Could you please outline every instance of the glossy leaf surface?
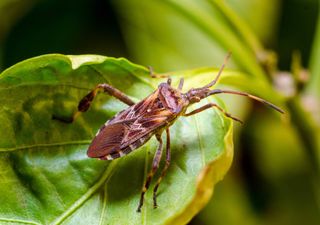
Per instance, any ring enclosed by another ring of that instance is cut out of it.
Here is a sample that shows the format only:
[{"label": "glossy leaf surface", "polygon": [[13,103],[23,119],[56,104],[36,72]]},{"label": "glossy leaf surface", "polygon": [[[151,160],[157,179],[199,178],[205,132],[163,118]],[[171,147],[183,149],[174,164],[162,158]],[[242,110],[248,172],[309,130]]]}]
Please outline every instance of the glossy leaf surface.
[{"label": "glossy leaf surface", "polygon": [[[209,110],[192,117],[179,119],[171,128],[172,150],[172,162],[168,173],[160,187],[158,198],[159,209],[152,209],[152,190],[146,194],[145,203],[141,213],[136,212],[141,188],[152,159],[157,144],[154,138],[145,145],[127,156],[111,162],[88,158],[86,154],[87,148],[99,127],[108,119],[127,106],[113,98],[102,94],[97,97],[88,112],[81,114],[74,123],[68,124],[52,119],[52,116],[68,117],[76,110],[79,100],[99,83],[108,83],[128,94],[135,101],[142,99],[153,91],[160,80],[152,80],[147,69],[131,63],[125,59],[118,59],[92,55],[73,56],[55,55],[46,55],[21,62],[3,72],[0,76],[0,101],[2,106],[0,110],[0,223],[21,224],[171,224],[183,224],[189,221],[205,204],[211,196],[214,184],[222,178],[230,166],[233,154],[232,133],[232,123],[216,110]],[[196,85],[197,74],[186,78],[186,89]]]}]

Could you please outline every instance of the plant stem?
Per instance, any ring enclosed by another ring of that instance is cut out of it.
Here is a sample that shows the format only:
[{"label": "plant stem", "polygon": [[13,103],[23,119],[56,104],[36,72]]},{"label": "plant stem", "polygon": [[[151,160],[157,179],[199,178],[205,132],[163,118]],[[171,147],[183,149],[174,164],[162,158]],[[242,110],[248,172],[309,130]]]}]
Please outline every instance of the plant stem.
[{"label": "plant stem", "polygon": [[318,141],[320,136],[320,132],[316,125],[316,124],[312,116],[306,111],[301,103],[301,99],[300,99],[299,95],[287,101],[287,106],[291,117],[292,124],[296,129],[297,132],[304,147],[306,154],[307,158],[307,162],[309,162],[310,166],[309,168],[311,176],[311,182],[313,185],[315,201],[320,212],[320,142]]},{"label": "plant stem", "polygon": [[232,49],[232,52],[236,60],[241,68],[262,81],[268,84],[267,76],[263,70],[257,62],[256,58],[252,51],[245,47],[243,44],[233,32],[225,26],[225,24],[218,20],[212,20],[209,14],[204,11],[200,9],[195,5],[187,4],[186,2],[182,2],[171,0],[162,1],[195,25],[211,38],[211,40],[218,40],[221,45],[227,49]]},{"label": "plant stem", "polygon": [[299,134],[304,145],[310,162],[313,170],[316,176],[316,177],[320,178],[320,174],[319,151],[319,147],[317,142],[318,132],[314,122],[311,116],[304,109],[299,98],[295,97],[287,102],[288,108],[292,117],[292,120]]},{"label": "plant stem", "polygon": [[[319,13],[318,18],[316,32],[314,39],[314,42],[312,46],[312,51],[310,60],[309,64],[310,72],[310,81],[307,87],[307,91],[310,92],[320,98],[320,91],[319,87],[320,83],[320,62],[319,64],[320,58],[320,15]],[[320,3],[319,5],[319,12],[320,10]]]},{"label": "plant stem", "polygon": [[219,9],[237,30],[242,37],[243,39],[246,43],[256,55],[258,55],[265,51],[264,47],[263,46],[257,37],[252,30],[243,19],[236,14],[225,2],[226,1],[218,0],[208,0],[208,2]]}]

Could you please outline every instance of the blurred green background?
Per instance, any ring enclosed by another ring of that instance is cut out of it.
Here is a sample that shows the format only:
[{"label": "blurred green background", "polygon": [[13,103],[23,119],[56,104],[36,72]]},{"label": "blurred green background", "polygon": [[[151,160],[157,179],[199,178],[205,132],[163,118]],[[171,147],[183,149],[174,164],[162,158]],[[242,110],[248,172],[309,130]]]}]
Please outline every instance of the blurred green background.
[{"label": "blurred green background", "polygon": [[200,214],[189,223],[198,225],[249,224],[316,225],[320,224],[320,182],[319,178],[320,144],[320,34],[319,1],[315,0],[163,0],[27,0],[0,0],[0,72],[23,59],[49,53],[76,54],[98,54],[119,57],[125,57],[138,64],[153,66],[157,72],[164,72],[211,66],[219,68],[228,49],[235,54],[227,67],[239,70],[269,83],[273,90],[278,91],[283,98],[283,106],[287,112],[284,119],[265,108],[238,97],[226,98],[227,109],[245,121],[245,125],[241,126],[236,125],[235,135],[235,156],[233,166],[223,181],[217,185],[213,198]]}]

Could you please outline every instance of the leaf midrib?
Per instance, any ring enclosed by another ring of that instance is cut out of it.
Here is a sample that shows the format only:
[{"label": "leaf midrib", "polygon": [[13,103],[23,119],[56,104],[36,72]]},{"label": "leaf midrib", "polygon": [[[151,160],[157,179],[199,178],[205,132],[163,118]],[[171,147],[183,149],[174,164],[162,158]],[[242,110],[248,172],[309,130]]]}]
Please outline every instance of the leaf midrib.
[{"label": "leaf midrib", "polygon": [[39,147],[53,147],[57,146],[74,145],[82,145],[89,144],[91,143],[91,139],[89,140],[82,140],[66,142],[60,142],[45,144],[39,144],[24,146],[8,148],[0,148],[0,153],[3,152],[8,152],[20,150],[31,149]]},{"label": "leaf midrib", "polygon": [[0,218],[0,221],[8,222],[9,223],[14,223],[12,222],[16,223],[27,224],[38,225],[42,225],[42,224],[31,221],[29,221],[14,219],[4,218]]},{"label": "leaf midrib", "polygon": [[106,181],[111,178],[113,172],[114,172],[117,165],[119,161],[112,161],[107,168],[100,178],[93,186],[89,188],[87,192],[84,194],[77,200],[63,213],[52,222],[49,224],[53,225],[57,225],[60,224],[71,215],[89,199]]}]

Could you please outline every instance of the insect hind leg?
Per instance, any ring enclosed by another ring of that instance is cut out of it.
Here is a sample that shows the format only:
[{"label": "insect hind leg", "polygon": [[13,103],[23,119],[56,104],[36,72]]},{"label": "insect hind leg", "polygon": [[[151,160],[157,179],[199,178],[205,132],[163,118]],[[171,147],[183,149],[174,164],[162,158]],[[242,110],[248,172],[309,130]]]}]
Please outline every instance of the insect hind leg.
[{"label": "insect hind leg", "polygon": [[168,127],[166,130],[166,157],[165,166],[163,170],[162,171],[161,175],[158,179],[154,188],[153,192],[153,196],[154,208],[157,208],[157,201],[156,199],[157,195],[157,191],[162,180],[165,176],[169,167],[171,159],[170,144],[170,135]]},{"label": "insect hind leg", "polygon": [[80,113],[85,112],[88,110],[91,105],[92,102],[99,92],[104,92],[116,98],[126,104],[130,106],[135,104],[126,94],[108,84],[104,83],[105,84],[99,84],[91,91],[85,96],[81,99],[78,105],[78,110],[69,118],[60,118],[54,115],[53,116],[52,118],[64,122],[69,123],[73,122]]},{"label": "insect hind leg", "polygon": [[141,209],[143,205],[144,201],[144,196],[150,185],[152,179],[154,175],[159,167],[160,162],[162,154],[163,149],[162,146],[163,145],[162,142],[161,134],[157,134],[156,136],[158,141],[159,141],[159,145],[154,156],[151,170],[150,171],[147,176],[146,180],[144,184],[141,192],[139,205],[137,209],[137,212],[141,212]]}]

